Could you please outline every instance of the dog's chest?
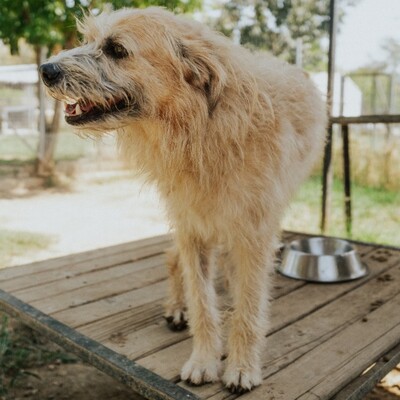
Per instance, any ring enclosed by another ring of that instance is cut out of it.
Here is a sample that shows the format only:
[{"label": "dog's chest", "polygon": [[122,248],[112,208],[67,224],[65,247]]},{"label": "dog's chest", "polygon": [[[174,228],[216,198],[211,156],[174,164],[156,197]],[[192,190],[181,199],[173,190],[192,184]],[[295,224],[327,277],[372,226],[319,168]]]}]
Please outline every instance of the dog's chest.
[{"label": "dog's chest", "polygon": [[186,185],[180,185],[169,190],[163,193],[170,219],[173,224],[177,224],[184,226],[188,229],[194,229],[197,231],[207,232],[207,236],[212,235],[216,232],[221,230],[221,228],[227,221],[227,216],[223,209],[222,193],[217,188],[214,190],[207,190],[199,185],[194,185],[186,182]]}]

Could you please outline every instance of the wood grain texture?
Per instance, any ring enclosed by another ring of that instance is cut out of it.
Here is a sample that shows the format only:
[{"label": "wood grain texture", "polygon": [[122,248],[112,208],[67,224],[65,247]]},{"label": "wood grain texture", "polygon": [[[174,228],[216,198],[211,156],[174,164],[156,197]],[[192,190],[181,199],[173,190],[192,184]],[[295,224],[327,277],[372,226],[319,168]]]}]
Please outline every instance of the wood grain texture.
[{"label": "wood grain texture", "polygon": [[104,257],[108,257],[113,255],[142,249],[149,246],[158,245],[164,248],[170,246],[172,243],[171,235],[161,235],[130,242],[116,245],[103,248],[95,249],[84,252],[69,255],[18,266],[18,268],[12,267],[1,269],[0,282],[6,280],[20,276],[37,272],[41,272],[53,269],[57,269],[71,265],[78,264],[86,261],[99,259]]},{"label": "wood grain texture", "polygon": [[[172,244],[169,235],[46,261],[0,271],[0,288],[13,294],[23,306],[18,312],[22,319],[33,327],[47,333],[60,344],[75,351],[101,369],[122,380],[149,398],[157,398],[151,382],[137,385],[136,380],[110,365],[110,359],[117,355],[127,363],[134,361],[137,366],[177,388],[179,393],[190,393],[193,398],[220,400],[240,398],[261,400],[330,399],[337,395],[338,400],[354,400],[365,394],[400,356],[399,340],[400,336],[400,249],[357,243],[356,247],[363,261],[368,264],[371,273],[363,279],[339,284],[318,284],[289,279],[271,271],[272,302],[270,324],[266,336],[263,357],[263,385],[250,393],[241,396],[229,394],[220,383],[191,388],[179,379],[180,369],[191,353],[192,341],[188,331],[176,333],[168,331],[163,316],[163,309],[167,288],[164,250]],[[378,361],[369,380],[359,377],[360,373],[374,361]],[[292,232],[283,234],[284,241],[291,241],[308,235]],[[39,314],[42,321],[37,321],[23,311],[25,306]],[[13,308],[6,302],[6,293],[0,301],[0,307],[11,313]],[[54,326],[67,327],[68,335],[54,332]],[[390,358],[392,364],[379,358],[393,348]],[[76,342],[68,336],[72,332],[78,338],[87,338]],[[96,343],[105,350],[97,354],[95,348]],[[85,348],[86,339],[91,345]]]}]

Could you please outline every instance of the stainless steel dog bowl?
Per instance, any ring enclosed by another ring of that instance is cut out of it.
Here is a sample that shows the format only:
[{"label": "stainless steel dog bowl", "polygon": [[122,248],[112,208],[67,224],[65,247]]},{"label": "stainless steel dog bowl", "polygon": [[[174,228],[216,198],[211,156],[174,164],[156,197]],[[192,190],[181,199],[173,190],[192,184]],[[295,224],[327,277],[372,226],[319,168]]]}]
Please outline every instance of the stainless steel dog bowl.
[{"label": "stainless steel dog bowl", "polygon": [[298,279],[316,282],[337,282],[351,280],[360,278],[368,274],[368,269],[366,265],[362,263],[355,249],[349,242],[340,239],[330,238],[315,237],[311,238],[293,241],[285,247],[282,256],[282,262],[278,267],[278,271],[285,276]]}]

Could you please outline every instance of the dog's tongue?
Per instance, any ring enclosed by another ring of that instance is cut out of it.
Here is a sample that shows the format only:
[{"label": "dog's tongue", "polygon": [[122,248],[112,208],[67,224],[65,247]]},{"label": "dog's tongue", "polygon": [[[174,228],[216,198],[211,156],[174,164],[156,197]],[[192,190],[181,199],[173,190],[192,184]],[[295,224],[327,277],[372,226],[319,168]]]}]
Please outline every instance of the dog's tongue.
[{"label": "dog's tongue", "polygon": [[78,103],[73,103],[75,104],[65,104],[65,106],[64,110],[65,114],[70,115],[76,115],[76,108],[78,105]]}]

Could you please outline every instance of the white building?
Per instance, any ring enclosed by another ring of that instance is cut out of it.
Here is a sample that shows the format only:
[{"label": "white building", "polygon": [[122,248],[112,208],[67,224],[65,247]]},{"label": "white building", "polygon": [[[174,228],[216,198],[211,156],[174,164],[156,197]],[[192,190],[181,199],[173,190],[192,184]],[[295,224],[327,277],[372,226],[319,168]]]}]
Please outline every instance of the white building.
[{"label": "white building", "polygon": [[24,65],[16,65],[0,66],[0,134],[11,134],[15,133],[22,134],[37,133],[38,100],[36,94],[36,87],[38,80],[37,64],[26,64]]}]

